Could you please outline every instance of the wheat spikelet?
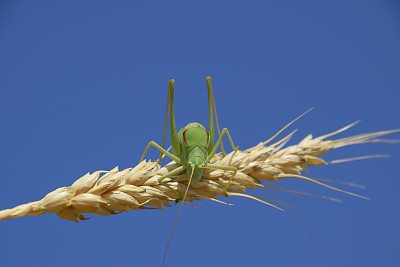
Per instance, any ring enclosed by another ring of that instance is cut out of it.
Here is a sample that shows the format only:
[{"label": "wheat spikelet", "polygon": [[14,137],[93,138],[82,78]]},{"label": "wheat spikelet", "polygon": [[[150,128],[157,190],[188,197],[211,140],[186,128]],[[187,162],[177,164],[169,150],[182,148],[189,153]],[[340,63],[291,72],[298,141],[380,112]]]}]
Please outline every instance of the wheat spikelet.
[{"label": "wheat spikelet", "polygon": [[[124,211],[154,208],[162,210],[164,206],[171,207],[170,203],[178,198],[177,194],[166,187],[158,183],[158,178],[177,167],[176,163],[172,162],[163,167],[154,162],[147,162],[143,161],[136,166],[119,171],[117,167],[109,171],[96,171],[92,174],[88,173],[77,180],[71,186],[59,188],[46,195],[42,200],[21,205],[14,208],[0,211],[0,220],[4,220],[29,215],[39,215],[47,212],[54,213],[64,219],[78,222],[87,219],[81,214],[88,213],[103,215],[112,215]],[[238,171],[231,184],[228,191],[232,195],[251,198],[279,209],[278,207],[246,193],[246,189],[253,189],[260,187],[282,190],[288,192],[314,196],[339,201],[332,198],[304,193],[272,186],[263,185],[261,181],[277,182],[285,178],[293,178],[307,180],[341,192],[364,198],[364,197],[322,183],[323,179],[313,179],[300,175],[309,166],[329,164],[319,157],[332,149],[355,144],[382,142],[398,142],[394,140],[376,139],[379,137],[400,131],[400,129],[363,134],[335,140],[325,140],[357,124],[356,122],[332,133],[315,138],[309,135],[297,144],[284,148],[283,147],[289,140],[294,132],[273,144],[266,146],[276,135],[271,139],[245,151],[233,152],[223,158],[220,154],[214,156],[210,163],[221,165],[237,167]],[[204,199],[225,203],[217,199],[217,195],[223,195],[223,190],[230,177],[230,173],[220,170],[206,169],[199,184],[192,184],[188,191],[186,201],[191,202]],[[171,187],[183,195],[187,187],[188,181],[187,175],[185,171],[181,174],[163,180]],[[340,162],[362,159],[366,157],[364,157],[335,161]]]}]

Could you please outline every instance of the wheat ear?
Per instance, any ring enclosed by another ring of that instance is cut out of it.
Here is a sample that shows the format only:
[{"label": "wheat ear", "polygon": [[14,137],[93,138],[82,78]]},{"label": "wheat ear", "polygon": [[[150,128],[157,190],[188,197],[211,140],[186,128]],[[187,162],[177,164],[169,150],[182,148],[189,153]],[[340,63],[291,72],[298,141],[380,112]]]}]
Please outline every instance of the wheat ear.
[{"label": "wheat ear", "polygon": [[[164,206],[171,207],[170,203],[179,197],[175,192],[158,183],[158,178],[177,167],[174,161],[161,168],[157,163],[149,161],[143,161],[136,166],[119,171],[117,167],[109,171],[96,171],[92,174],[88,173],[74,182],[71,186],[59,188],[48,194],[41,200],[0,211],[0,220],[4,220],[27,215],[39,215],[47,212],[54,213],[64,219],[78,222],[86,219],[82,213],[89,213],[101,215],[112,215],[124,211],[155,208],[162,210]],[[363,134],[334,140],[325,140],[348,129],[358,123],[356,122],[329,134],[315,138],[309,135],[296,145],[283,148],[295,132],[293,132],[276,143],[266,146],[273,138],[254,147],[243,151],[233,152],[223,158],[220,154],[213,157],[210,163],[221,165],[237,167],[238,171],[231,184],[228,191],[230,196],[238,196],[251,198],[279,209],[282,209],[259,198],[246,193],[246,189],[254,189],[258,187],[265,187],[289,192],[315,196],[336,201],[336,199],[323,196],[319,196],[272,186],[263,185],[261,181],[277,182],[285,178],[303,179],[342,192],[364,198],[365,197],[324,184],[322,179],[314,179],[300,175],[309,166],[329,164],[319,157],[333,149],[349,145],[380,142],[394,143],[399,141],[393,140],[378,139],[379,137],[393,133],[400,132],[400,129]],[[227,204],[217,199],[217,195],[223,195],[223,190],[230,177],[230,173],[221,170],[205,169],[204,175],[198,184],[191,184],[187,194],[186,202],[205,199]],[[185,172],[164,180],[168,185],[183,195],[189,181]],[[332,163],[362,159],[367,157],[356,158],[334,161]]]}]

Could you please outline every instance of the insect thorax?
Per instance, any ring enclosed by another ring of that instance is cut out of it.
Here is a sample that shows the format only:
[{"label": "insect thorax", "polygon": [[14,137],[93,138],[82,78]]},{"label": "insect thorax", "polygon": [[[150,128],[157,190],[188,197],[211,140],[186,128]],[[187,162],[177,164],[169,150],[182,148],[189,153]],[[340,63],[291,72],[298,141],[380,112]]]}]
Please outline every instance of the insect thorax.
[{"label": "insect thorax", "polygon": [[189,151],[192,147],[196,147],[207,148],[209,137],[208,131],[205,128],[205,127],[198,123],[189,123],[187,126],[181,129],[180,130],[178,135],[181,142],[181,145],[183,145],[185,149],[189,149]]}]

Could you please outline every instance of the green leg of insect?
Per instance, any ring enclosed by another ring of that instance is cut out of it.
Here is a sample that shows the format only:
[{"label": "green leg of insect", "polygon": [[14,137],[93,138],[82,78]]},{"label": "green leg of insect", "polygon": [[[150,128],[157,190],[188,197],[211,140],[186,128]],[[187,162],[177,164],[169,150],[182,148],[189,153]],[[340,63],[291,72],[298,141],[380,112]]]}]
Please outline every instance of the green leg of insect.
[{"label": "green leg of insect", "polygon": [[170,153],[164,149],[166,132],[167,126],[169,109],[169,105],[171,97],[170,98],[171,92],[171,86],[173,91],[174,81],[170,79],[168,87],[167,104],[165,121],[164,126],[162,144],[161,146],[156,143],[157,142],[152,141],[148,144],[139,162],[141,162],[144,158],[150,145],[154,146],[155,147],[160,150],[160,155],[157,161],[158,164],[161,164],[162,158],[163,153],[178,163],[181,164],[180,158],[176,156],[171,153]]},{"label": "green leg of insect", "polygon": [[[236,167],[228,166],[224,166],[209,164],[209,163],[205,166],[208,168],[212,168],[224,170],[233,171],[233,173],[223,191],[225,196],[227,197],[229,196],[227,192],[228,189],[230,184],[237,172],[237,168]],[[229,132],[227,128],[224,128],[221,133],[221,134],[214,147],[210,154],[208,156],[207,161],[209,162],[216,152],[216,151],[222,140],[223,135],[226,133],[228,137],[231,144],[232,148],[235,152],[239,150],[239,147],[235,147]]]},{"label": "green leg of insect", "polygon": [[[178,163],[181,164],[181,162],[179,158],[174,155],[163,148],[155,142],[154,141],[150,141],[152,142],[149,142],[139,162],[141,162],[146,154],[151,144],[151,146],[153,146],[159,150],[160,150],[162,156],[163,153],[164,154],[172,159]],[[156,162],[160,163],[160,159]]]},{"label": "green leg of insect", "polygon": [[235,176],[237,172],[237,168],[236,167],[228,166],[223,166],[211,164],[207,164],[207,168],[219,169],[222,170],[231,171],[233,172],[226,186],[225,187],[223,192],[226,197],[230,196],[229,195],[227,192],[228,189],[231,182]]},{"label": "green leg of insect", "polygon": [[[218,137],[222,136],[221,135],[220,129],[219,126],[217,114],[215,102],[213,92],[211,80],[211,77],[207,77],[206,79],[207,83],[207,87],[209,88],[211,93],[212,107],[215,119],[216,126],[217,130]],[[227,154],[224,149],[223,144],[223,142],[220,143],[221,147],[221,151],[223,155],[224,156],[228,155]],[[212,121],[212,118],[209,119]],[[212,112],[211,110],[208,112]],[[211,105],[210,102],[209,105]],[[211,132],[211,129],[210,130]],[[231,142],[232,144],[232,141]]]},{"label": "green leg of insect", "polygon": [[163,182],[164,179],[179,173],[180,172],[186,169],[186,167],[185,166],[181,166],[169,172],[158,179],[159,184],[163,185],[171,190],[179,196],[175,201],[177,203],[184,197],[177,191],[171,187],[166,183]]},{"label": "green leg of insect", "polygon": [[221,144],[223,135],[226,133],[228,137],[231,144],[232,148],[234,151],[238,151],[239,150],[239,146],[235,147],[230,134],[227,128],[224,128],[222,131],[220,136],[213,149],[209,154],[207,159],[208,163],[212,158],[216,152],[218,148],[219,145]]},{"label": "green leg of insect", "polygon": [[[161,181],[165,180],[164,179],[176,174],[180,172],[186,168],[187,167],[181,166],[169,172],[158,179],[158,182],[171,190],[179,196],[178,201],[182,199],[182,195],[174,189],[167,184]],[[178,163],[181,164],[181,160],[177,157],[171,153],[170,153],[163,148],[155,142],[151,141],[147,146],[139,162],[141,162],[146,154],[151,144],[151,146],[153,146],[159,150],[160,150],[162,156],[163,153],[164,154],[172,159]]]},{"label": "green leg of insect", "polygon": [[[164,148],[165,143],[165,139],[167,127],[168,120],[169,106],[170,102],[171,86],[173,87],[174,86],[174,82],[169,81],[168,89],[167,102],[166,113],[164,126],[163,135],[162,143],[161,147]],[[158,160],[158,164],[161,164],[163,152],[161,151],[160,150],[160,155]]]}]

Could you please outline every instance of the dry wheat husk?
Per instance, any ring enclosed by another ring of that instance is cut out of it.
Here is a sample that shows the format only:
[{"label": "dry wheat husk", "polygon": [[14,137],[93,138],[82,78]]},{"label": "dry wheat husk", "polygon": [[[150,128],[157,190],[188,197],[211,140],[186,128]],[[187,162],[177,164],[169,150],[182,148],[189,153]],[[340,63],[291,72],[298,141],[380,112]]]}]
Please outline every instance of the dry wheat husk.
[{"label": "dry wheat husk", "polygon": [[[59,188],[48,194],[41,200],[0,211],[0,220],[4,220],[29,215],[40,215],[48,212],[55,213],[61,218],[77,222],[87,219],[82,213],[89,213],[101,215],[112,215],[124,211],[155,208],[162,210],[164,206],[171,207],[170,203],[178,198],[177,194],[166,187],[158,183],[158,178],[178,165],[173,162],[161,168],[156,162],[143,161],[136,166],[119,171],[117,167],[109,171],[96,171],[92,174],[88,173],[77,180],[71,186]],[[294,132],[274,144],[266,146],[276,135],[271,139],[245,151],[233,152],[223,158],[220,154],[213,157],[210,163],[236,167],[238,171],[229,188],[229,195],[233,195],[251,198],[280,209],[280,208],[246,193],[246,189],[254,189],[258,187],[265,187],[307,195],[311,194],[271,186],[263,185],[261,181],[276,182],[286,178],[295,178],[307,180],[339,191],[360,197],[364,197],[332,187],[322,183],[322,179],[313,179],[300,175],[309,166],[329,164],[319,157],[333,149],[349,145],[380,142],[398,142],[394,140],[378,139],[379,137],[400,131],[400,129],[363,134],[334,140],[326,140],[329,138],[348,129],[357,123],[356,122],[332,133],[315,138],[309,135],[297,144],[284,148],[283,147],[289,140]],[[206,169],[200,183],[196,184],[191,184],[185,201],[190,201],[206,199],[224,203],[217,199],[217,195],[223,195],[223,189],[230,177],[230,173],[220,170]],[[187,187],[188,178],[185,171],[181,174],[163,180],[183,195]],[[366,158],[361,157],[344,160],[345,161],[356,160]],[[335,199],[324,196],[311,195],[334,200]]]}]

